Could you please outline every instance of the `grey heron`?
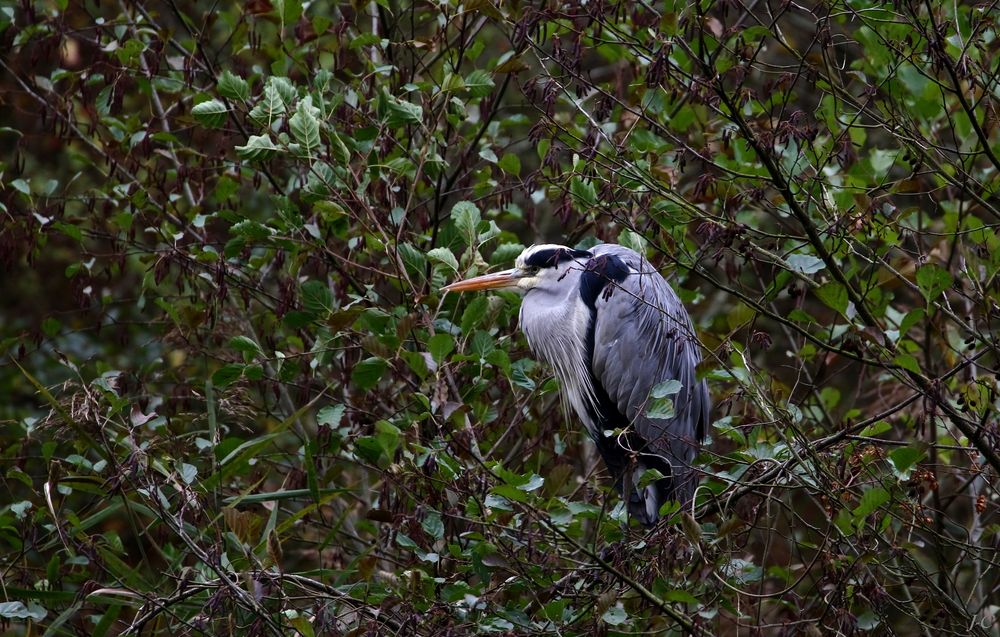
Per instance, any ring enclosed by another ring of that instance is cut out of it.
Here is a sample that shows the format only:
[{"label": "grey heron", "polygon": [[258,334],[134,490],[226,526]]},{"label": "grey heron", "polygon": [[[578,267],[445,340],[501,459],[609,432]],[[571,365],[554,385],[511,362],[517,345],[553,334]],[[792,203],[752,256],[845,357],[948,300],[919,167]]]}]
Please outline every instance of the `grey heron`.
[{"label": "grey heron", "polygon": [[[691,503],[698,477],[692,465],[709,421],[710,400],[706,384],[695,375],[700,354],[691,319],[674,291],[648,261],[632,249],[605,243],[583,251],[560,245],[546,244],[529,246],[517,257],[514,268],[452,283],[442,290],[456,292],[507,288],[524,293],[518,321],[534,354],[552,366],[562,388],[562,396],[585,426],[608,467],[617,489],[627,503],[629,513],[647,527],[656,523],[662,504],[673,499],[685,506]],[[673,413],[648,411],[650,393],[664,381],[677,381]],[[648,468],[657,470],[663,475],[643,486],[640,479]]]}]

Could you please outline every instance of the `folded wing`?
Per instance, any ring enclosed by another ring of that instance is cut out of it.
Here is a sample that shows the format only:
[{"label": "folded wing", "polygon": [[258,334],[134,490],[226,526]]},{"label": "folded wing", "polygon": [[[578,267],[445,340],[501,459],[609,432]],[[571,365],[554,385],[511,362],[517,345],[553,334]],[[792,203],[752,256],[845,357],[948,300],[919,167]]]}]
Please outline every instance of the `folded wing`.
[{"label": "folded wing", "polygon": [[[646,502],[636,503],[630,493],[630,508],[643,508],[641,517],[655,519],[655,512],[665,500],[675,499],[688,504],[697,483],[697,475],[692,466],[708,424],[710,403],[706,383],[696,378],[696,367],[700,360],[699,345],[689,316],[673,290],[648,262],[632,250],[616,245],[599,245],[592,249],[594,257],[588,264],[581,290],[594,307],[592,367],[595,380],[625,422],[613,423],[628,433],[618,437],[618,452],[638,459],[643,468],[656,468],[668,477],[657,482],[655,492],[634,493]],[[665,418],[649,417],[650,392],[658,384],[670,380],[678,381],[682,388],[673,396],[674,416]],[[623,466],[624,458],[614,462],[608,459],[610,441],[598,441],[609,466]]]}]

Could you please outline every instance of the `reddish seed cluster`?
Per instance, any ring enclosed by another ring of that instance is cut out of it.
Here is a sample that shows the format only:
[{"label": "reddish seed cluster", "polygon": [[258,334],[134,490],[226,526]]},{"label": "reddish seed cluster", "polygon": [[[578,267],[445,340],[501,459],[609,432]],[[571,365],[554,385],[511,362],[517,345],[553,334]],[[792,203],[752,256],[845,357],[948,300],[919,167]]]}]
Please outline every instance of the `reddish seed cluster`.
[{"label": "reddish seed cluster", "polygon": [[873,460],[884,459],[886,455],[885,450],[874,445],[867,445],[854,452],[848,459],[849,465],[853,468],[862,465],[866,465]]},{"label": "reddish seed cluster", "polygon": [[874,459],[883,459],[886,457],[886,453],[884,449],[880,447],[872,445],[867,446],[863,453],[865,460]]},{"label": "reddish seed cluster", "polygon": [[820,495],[820,501],[827,516],[831,518],[833,517],[834,511],[829,498],[825,495]]},{"label": "reddish seed cluster", "polygon": [[933,471],[927,468],[917,468],[913,473],[910,479],[909,483],[913,486],[917,487],[920,492],[927,490],[932,491],[938,491],[939,484]]},{"label": "reddish seed cluster", "polygon": [[773,342],[770,334],[764,331],[755,331],[751,338],[751,343],[765,350],[770,348]]}]

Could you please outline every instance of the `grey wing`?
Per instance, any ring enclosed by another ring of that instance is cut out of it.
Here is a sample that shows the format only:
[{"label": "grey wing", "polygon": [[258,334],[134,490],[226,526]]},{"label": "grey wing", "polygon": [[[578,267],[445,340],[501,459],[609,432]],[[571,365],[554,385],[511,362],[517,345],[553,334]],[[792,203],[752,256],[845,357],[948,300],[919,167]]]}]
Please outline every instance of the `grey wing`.
[{"label": "grey wing", "polygon": [[[620,413],[626,417],[646,449],[632,451],[656,455],[669,464],[674,497],[682,501],[690,500],[697,477],[691,467],[705,433],[709,419],[710,400],[705,382],[696,378],[696,367],[701,359],[698,342],[689,316],[675,293],[655,269],[635,252],[618,245],[601,245],[591,249],[597,259],[603,256],[615,257],[628,266],[628,275],[608,284],[595,302],[593,365],[594,375]],[[668,419],[651,418],[646,415],[650,390],[657,384],[671,379],[679,381],[683,387],[674,397],[675,416]]]}]

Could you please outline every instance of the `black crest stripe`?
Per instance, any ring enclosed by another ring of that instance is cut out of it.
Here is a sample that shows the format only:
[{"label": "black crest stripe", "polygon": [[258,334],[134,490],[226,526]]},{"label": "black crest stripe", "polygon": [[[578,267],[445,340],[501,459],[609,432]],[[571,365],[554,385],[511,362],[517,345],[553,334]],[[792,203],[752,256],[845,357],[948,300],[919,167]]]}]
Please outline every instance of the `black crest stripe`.
[{"label": "black crest stripe", "polygon": [[593,256],[590,252],[583,250],[579,250],[567,248],[552,248],[537,251],[529,255],[525,261],[525,265],[543,268],[556,267],[561,263],[567,261],[577,259],[589,258]]},{"label": "black crest stripe", "polygon": [[613,255],[602,255],[589,260],[581,277],[580,288],[581,299],[594,313],[596,306],[596,301],[610,282],[621,283],[629,274],[628,266],[619,258]]}]

